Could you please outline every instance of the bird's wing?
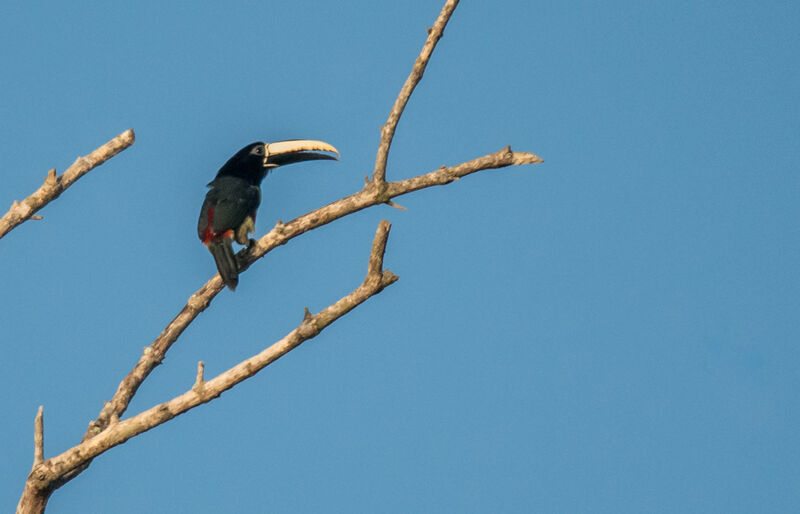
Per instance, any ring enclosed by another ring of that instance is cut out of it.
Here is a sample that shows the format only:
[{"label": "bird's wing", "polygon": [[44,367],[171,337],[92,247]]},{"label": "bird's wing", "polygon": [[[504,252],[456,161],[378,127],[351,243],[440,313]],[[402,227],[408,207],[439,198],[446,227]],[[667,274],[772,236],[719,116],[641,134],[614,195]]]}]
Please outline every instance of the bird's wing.
[{"label": "bird's wing", "polygon": [[245,220],[247,216],[253,216],[260,203],[260,190],[257,186],[253,186],[240,181],[228,181],[212,189],[207,197],[214,209],[209,218],[211,228],[215,233],[220,234],[228,230],[237,229]]}]

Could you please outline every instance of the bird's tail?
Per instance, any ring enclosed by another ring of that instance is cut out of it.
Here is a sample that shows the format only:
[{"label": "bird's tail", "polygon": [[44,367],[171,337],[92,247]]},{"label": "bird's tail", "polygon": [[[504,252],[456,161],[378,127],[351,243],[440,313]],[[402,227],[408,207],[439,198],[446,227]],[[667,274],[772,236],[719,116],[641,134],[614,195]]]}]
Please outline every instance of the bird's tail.
[{"label": "bird's tail", "polygon": [[238,283],[238,268],[235,256],[233,251],[231,238],[222,237],[211,241],[208,247],[215,260],[216,265],[220,275],[225,285],[234,291]]}]

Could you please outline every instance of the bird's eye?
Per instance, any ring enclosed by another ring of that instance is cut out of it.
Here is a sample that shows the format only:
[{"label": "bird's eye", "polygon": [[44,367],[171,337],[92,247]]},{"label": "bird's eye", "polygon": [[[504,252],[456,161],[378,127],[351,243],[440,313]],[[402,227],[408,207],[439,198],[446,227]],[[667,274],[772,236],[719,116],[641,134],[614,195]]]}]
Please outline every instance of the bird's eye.
[{"label": "bird's eye", "polygon": [[259,145],[253,149],[253,153],[257,155],[261,155],[263,152],[263,147]]}]

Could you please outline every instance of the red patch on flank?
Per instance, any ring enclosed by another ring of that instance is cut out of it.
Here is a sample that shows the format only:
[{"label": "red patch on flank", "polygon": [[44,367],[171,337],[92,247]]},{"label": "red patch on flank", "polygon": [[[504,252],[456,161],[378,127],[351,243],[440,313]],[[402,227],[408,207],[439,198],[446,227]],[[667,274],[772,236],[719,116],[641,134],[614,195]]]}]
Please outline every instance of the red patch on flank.
[{"label": "red patch on flank", "polygon": [[221,234],[217,234],[211,227],[213,219],[214,212],[215,206],[209,207],[207,225],[203,234],[202,240],[203,244],[208,245],[211,241],[220,237],[225,237],[233,239],[234,235],[234,231],[230,229],[226,231]]},{"label": "red patch on flank", "polygon": [[207,226],[204,232],[202,239],[203,244],[208,245],[213,238],[217,235],[211,228],[215,206],[211,206],[209,209],[208,214]]}]

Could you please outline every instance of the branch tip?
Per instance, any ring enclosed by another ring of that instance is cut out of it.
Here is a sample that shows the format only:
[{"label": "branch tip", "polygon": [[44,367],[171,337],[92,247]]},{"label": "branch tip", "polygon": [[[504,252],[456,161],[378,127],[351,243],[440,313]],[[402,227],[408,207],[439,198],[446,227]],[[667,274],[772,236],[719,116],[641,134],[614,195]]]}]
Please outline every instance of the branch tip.
[{"label": "branch tip", "polygon": [[385,202],[388,206],[395,208],[402,211],[406,211],[409,210],[405,207],[390,200],[389,200]]},{"label": "branch tip", "polygon": [[204,361],[198,361],[197,367],[197,371],[195,383],[193,389],[199,388],[203,386],[205,382],[204,377]]},{"label": "branch tip", "polygon": [[312,315],[307,306],[306,308],[305,306],[304,311],[303,321],[307,321],[312,318]]},{"label": "branch tip", "polygon": [[535,164],[542,163],[544,162],[542,158],[535,154],[530,152],[513,152],[512,159],[512,164],[516,165]]},{"label": "branch tip", "polygon": [[41,404],[38,408],[34,425],[34,456],[33,467],[35,467],[44,461],[44,446],[43,413],[43,407]]},{"label": "branch tip", "polygon": [[381,286],[382,288],[392,284],[398,280],[399,280],[399,276],[395,274],[389,270],[384,270],[381,279]]}]

